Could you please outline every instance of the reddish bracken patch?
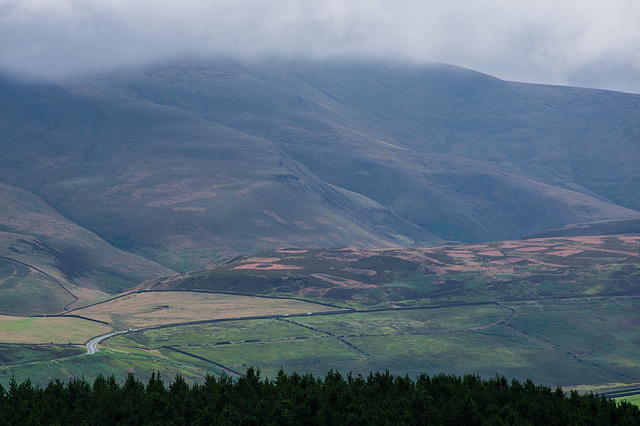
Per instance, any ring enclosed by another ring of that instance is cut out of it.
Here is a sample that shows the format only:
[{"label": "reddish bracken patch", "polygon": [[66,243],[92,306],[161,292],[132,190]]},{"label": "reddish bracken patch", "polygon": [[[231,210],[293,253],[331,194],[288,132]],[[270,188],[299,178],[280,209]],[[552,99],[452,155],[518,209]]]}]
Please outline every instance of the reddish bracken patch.
[{"label": "reddish bracken patch", "polygon": [[444,264],[439,260],[428,256],[425,254],[434,254],[430,249],[413,249],[406,251],[402,251],[392,254],[395,256],[404,260],[417,263],[421,263],[427,261],[438,264]]},{"label": "reddish bracken patch", "polygon": [[635,252],[621,251],[617,250],[599,249],[599,248],[595,251],[602,252],[616,254],[620,254],[630,256],[635,256],[633,257],[640,255],[640,253]]},{"label": "reddish bracken patch", "polygon": [[372,276],[377,274],[377,271],[368,269],[355,268],[351,267],[346,267],[341,270],[343,271],[361,275]]},{"label": "reddish bracken patch", "polygon": [[367,284],[359,281],[333,275],[321,273],[314,273],[310,276],[333,284],[354,288],[375,288],[378,286],[371,284]]},{"label": "reddish bracken patch", "polygon": [[446,251],[445,253],[449,256],[453,258],[475,258],[475,254],[471,253],[472,252],[456,251]]},{"label": "reddish bracken patch", "polygon": [[549,248],[547,247],[531,246],[533,247],[526,247],[516,248],[515,251],[522,252],[535,252],[539,251],[546,250]]},{"label": "reddish bracken patch", "polygon": [[272,211],[268,210],[262,210],[263,212],[264,213],[278,222],[284,224],[288,223],[283,219],[276,213]]},{"label": "reddish bracken patch", "polygon": [[277,262],[281,260],[280,258],[266,258],[256,257],[252,257],[242,261],[242,262],[251,263],[257,263],[255,262],[262,263],[273,263]]},{"label": "reddish bracken patch", "polygon": [[504,265],[511,264],[523,261],[530,261],[530,259],[519,257],[507,257],[507,258],[499,260],[492,261],[489,263],[499,265]]},{"label": "reddish bracken patch", "polygon": [[619,236],[618,239],[623,242],[629,244],[636,244],[640,243],[640,236]]},{"label": "reddish bracken patch", "polygon": [[500,246],[499,248],[506,249],[513,249],[522,247],[522,244],[507,243]]},{"label": "reddish bracken patch", "polygon": [[342,249],[330,249],[326,250],[318,256],[334,260],[345,261],[356,261],[371,256],[372,254],[364,250],[360,250],[353,248],[346,248]]},{"label": "reddish bracken patch", "polygon": [[300,220],[297,220],[293,222],[297,227],[303,230],[314,230],[315,228],[305,222]]},{"label": "reddish bracken patch", "polygon": [[426,268],[437,275],[441,275],[446,274],[450,271],[461,272],[476,272],[487,273],[491,271],[496,273],[499,269],[492,269],[480,266],[457,265],[445,266],[439,266],[431,265]]},{"label": "reddish bracken patch", "polygon": [[576,237],[570,237],[566,238],[567,240],[585,243],[597,245],[603,244],[603,237],[595,236],[578,236]]},{"label": "reddish bracken patch", "polygon": [[564,250],[555,251],[547,253],[549,255],[564,257],[566,257],[577,254],[581,253],[585,250],[573,249],[568,249]]},{"label": "reddish bracken patch", "polygon": [[562,265],[556,264],[540,261],[535,261],[534,263],[537,265],[546,266],[556,268],[570,268],[570,265]]},{"label": "reddish bracken patch", "polygon": [[503,257],[504,255],[501,251],[495,250],[491,250],[493,251],[487,251],[479,252],[478,254],[480,255],[494,257]]},{"label": "reddish bracken patch", "polygon": [[237,190],[237,195],[244,195],[251,191],[252,191],[266,185],[268,185],[272,183],[271,181],[261,181],[263,182],[258,182],[238,191]]},{"label": "reddish bracken patch", "polygon": [[249,264],[244,264],[233,268],[233,269],[246,270],[285,270],[300,269],[304,268],[300,266],[290,265],[275,264],[267,263],[251,263]]}]

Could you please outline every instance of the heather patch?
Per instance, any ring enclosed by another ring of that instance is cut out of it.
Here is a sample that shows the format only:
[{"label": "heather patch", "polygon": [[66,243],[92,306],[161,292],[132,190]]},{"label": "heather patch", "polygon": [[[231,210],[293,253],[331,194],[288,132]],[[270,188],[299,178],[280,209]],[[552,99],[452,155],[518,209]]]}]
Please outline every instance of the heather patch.
[{"label": "heather patch", "polygon": [[520,252],[536,252],[546,250],[549,248],[547,247],[539,247],[533,246],[535,247],[526,247],[516,248],[515,251]]},{"label": "heather patch", "polygon": [[497,250],[493,250],[491,251],[487,251],[479,252],[478,255],[480,255],[492,257],[503,257],[504,255],[501,251]]},{"label": "heather patch", "polygon": [[268,263],[249,263],[232,268],[238,270],[285,270],[304,269],[300,266],[290,265],[274,264]]},{"label": "heather patch", "polygon": [[346,267],[341,270],[347,272],[348,272],[360,275],[372,276],[377,274],[377,271],[369,269],[365,269],[349,267]]},{"label": "heather patch", "polygon": [[567,240],[579,242],[587,244],[599,245],[604,244],[604,238],[606,237],[596,236],[578,236],[576,237],[568,237],[566,238]]},{"label": "heather patch", "polygon": [[280,258],[274,258],[276,257],[268,258],[256,257],[252,257],[243,260],[240,262],[253,263],[273,263],[277,262],[281,260]]},{"label": "heather patch", "polygon": [[329,259],[343,261],[355,261],[363,259],[372,256],[372,253],[368,252],[368,251],[351,248],[347,248],[343,249],[332,249],[326,250],[320,254],[320,256]]},{"label": "heather patch", "polygon": [[546,253],[549,255],[555,256],[566,257],[581,253],[583,252],[583,250],[577,249],[569,249],[565,250],[560,250]]},{"label": "heather patch", "polygon": [[318,279],[334,284],[341,286],[346,286],[356,288],[376,288],[377,286],[372,284],[368,284],[355,280],[333,275],[329,274],[321,273],[312,273],[311,276]]},{"label": "heather patch", "polygon": [[451,257],[454,258],[475,258],[475,254],[471,253],[472,252],[458,251],[446,251],[445,253]]}]

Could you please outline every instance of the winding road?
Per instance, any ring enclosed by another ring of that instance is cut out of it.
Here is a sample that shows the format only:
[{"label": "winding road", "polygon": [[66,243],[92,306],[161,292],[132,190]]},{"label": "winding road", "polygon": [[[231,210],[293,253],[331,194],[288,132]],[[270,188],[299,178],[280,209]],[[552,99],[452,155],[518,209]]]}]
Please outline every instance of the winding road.
[{"label": "winding road", "polygon": [[138,329],[129,329],[131,330],[119,331],[110,333],[100,336],[96,337],[89,341],[86,345],[87,351],[87,355],[95,354],[95,353],[99,352],[97,345],[106,339],[120,334],[126,334],[132,332],[140,330]]}]

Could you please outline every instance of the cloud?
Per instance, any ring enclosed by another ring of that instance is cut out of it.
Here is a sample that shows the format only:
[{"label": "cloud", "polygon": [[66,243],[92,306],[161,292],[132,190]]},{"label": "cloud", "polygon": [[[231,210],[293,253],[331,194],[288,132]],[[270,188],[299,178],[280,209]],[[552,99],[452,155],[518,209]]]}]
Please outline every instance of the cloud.
[{"label": "cloud", "polygon": [[335,55],[368,56],[407,55],[418,60],[453,63],[508,79],[543,83],[583,85],[640,92],[640,3],[635,0],[610,0],[606,2],[591,0],[543,0],[527,3],[504,0],[453,0],[449,2],[423,0],[203,0],[0,0],[0,65],[29,72],[58,75],[75,71],[141,63],[189,55],[211,55],[220,54],[254,58],[277,55],[284,56],[325,57]]}]

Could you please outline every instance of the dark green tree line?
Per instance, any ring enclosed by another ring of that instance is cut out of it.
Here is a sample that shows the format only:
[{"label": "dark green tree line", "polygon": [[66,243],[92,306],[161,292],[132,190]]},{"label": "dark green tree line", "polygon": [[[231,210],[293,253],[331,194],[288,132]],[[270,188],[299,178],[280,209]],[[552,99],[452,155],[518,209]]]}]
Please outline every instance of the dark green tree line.
[{"label": "dark green tree line", "polygon": [[303,424],[308,425],[341,424],[360,425],[393,424],[422,424],[509,425],[516,424],[551,425],[640,425],[640,412],[637,406],[593,395],[564,394],[562,390],[536,385],[528,379],[523,383],[501,377],[484,380],[472,374],[462,377],[441,374],[436,376],[420,375],[415,379],[378,372],[363,376],[345,375],[331,371],[323,378],[280,371],[274,380],[261,379],[259,370],[251,368],[240,378],[208,376],[204,382],[189,385],[179,374],[167,387],[158,373],[153,373],[146,385],[130,374],[124,383],[120,384],[112,377],[97,376],[92,386],[82,377],[63,384],[60,380],[51,381],[45,388],[34,387],[29,380],[19,384],[13,379],[6,389],[0,386],[0,423],[10,425],[63,424],[117,425],[142,424],[172,425],[247,424],[274,425]]}]

